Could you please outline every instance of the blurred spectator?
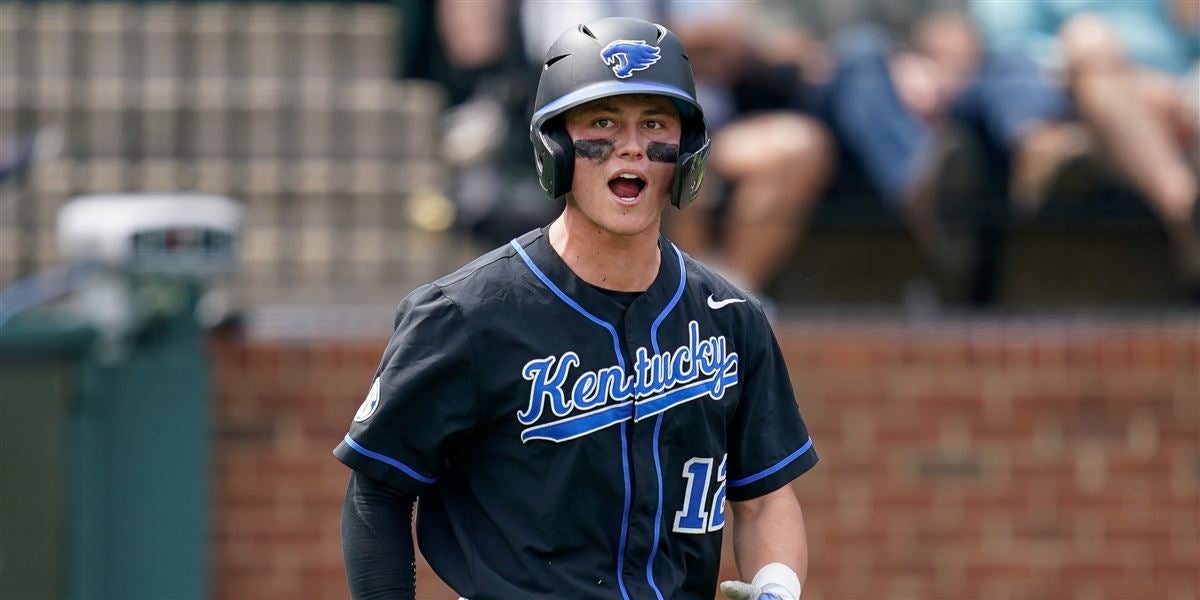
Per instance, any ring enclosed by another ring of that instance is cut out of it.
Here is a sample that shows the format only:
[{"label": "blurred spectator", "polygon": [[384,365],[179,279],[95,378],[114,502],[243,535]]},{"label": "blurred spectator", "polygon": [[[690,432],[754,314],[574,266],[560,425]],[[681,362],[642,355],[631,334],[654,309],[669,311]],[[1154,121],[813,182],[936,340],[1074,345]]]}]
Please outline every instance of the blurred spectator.
[{"label": "blurred spectator", "polygon": [[409,200],[428,205],[412,208],[412,213],[425,215],[451,212],[452,219],[432,219],[433,224],[452,221],[457,228],[478,238],[487,245],[497,245],[551,220],[558,210],[544,198],[532,167],[528,136],[529,106],[536,88],[537,71],[524,51],[520,4],[517,0],[478,2],[439,0],[435,2],[403,2],[406,49],[400,76],[428,79],[439,83],[447,93],[447,108],[442,117],[441,153],[449,169],[445,194],[421,194]]},{"label": "blurred spectator", "polygon": [[[828,133],[818,121],[793,110],[803,104],[802,60],[790,61],[771,51],[779,29],[764,33],[755,19],[767,5],[751,2],[714,3],[679,0],[671,3],[670,25],[689,50],[698,90],[712,137],[708,183],[695,207],[669,216],[672,238],[687,251],[724,268],[726,277],[750,291],[760,295],[786,261],[833,170],[834,149]],[[782,30],[792,35],[792,48],[804,48],[808,40],[797,40],[798,32]]]},{"label": "blurred spectator", "polygon": [[1010,189],[1018,195],[1036,195],[1061,164],[1087,149],[1086,138],[1078,128],[1064,122],[1066,99],[1061,89],[1044,79],[1035,62],[1022,53],[985,50],[972,23],[960,12],[940,10],[928,13],[915,23],[907,39],[898,39],[875,26],[853,26],[835,35],[832,44],[837,70],[824,91],[821,113],[828,121],[848,154],[857,161],[885,199],[907,218],[918,241],[936,256],[954,265],[965,264],[958,245],[950,240],[935,210],[938,178],[946,176],[943,166],[957,150],[955,137],[947,133],[957,128],[972,133],[1009,174]]},{"label": "blurred spectator", "polygon": [[992,48],[1023,53],[1064,74],[1079,117],[1090,126],[1117,167],[1124,172],[1149,204],[1163,219],[1190,278],[1200,282],[1200,242],[1197,238],[1198,212],[1197,149],[1200,109],[1196,102],[1200,79],[1200,4],[1194,0],[1150,0],[1128,1],[1096,0],[1032,0],[1014,3],[991,0],[972,0],[971,8]]}]

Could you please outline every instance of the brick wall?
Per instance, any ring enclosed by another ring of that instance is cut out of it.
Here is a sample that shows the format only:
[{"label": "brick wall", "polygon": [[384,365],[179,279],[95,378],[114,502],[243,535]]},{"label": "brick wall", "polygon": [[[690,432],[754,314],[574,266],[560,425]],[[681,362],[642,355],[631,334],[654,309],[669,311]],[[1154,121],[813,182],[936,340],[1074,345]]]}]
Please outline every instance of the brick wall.
[{"label": "brick wall", "polygon": [[[806,510],[811,559],[805,598],[938,599],[988,598],[1189,599],[1200,595],[1200,321],[1124,323],[1046,320],[843,323],[805,322],[784,324],[778,331],[823,462],[794,486]],[[285,345],[217,338],[212,346],[218,388],[215,472],[214,591],[221,598],[344,598],[337,523],[346,472],[330,454],[369,385],[383,342]],[[454,598],[424,568],[420,573],[420,598]]]}]

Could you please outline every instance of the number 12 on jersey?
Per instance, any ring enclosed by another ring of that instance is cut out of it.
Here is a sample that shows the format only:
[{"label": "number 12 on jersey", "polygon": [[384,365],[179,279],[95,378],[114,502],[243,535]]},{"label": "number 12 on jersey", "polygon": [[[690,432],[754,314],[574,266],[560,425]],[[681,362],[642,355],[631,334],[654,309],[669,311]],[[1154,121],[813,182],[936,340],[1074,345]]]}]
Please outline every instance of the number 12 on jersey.
[{"label": "number 12 on jersey", "polygon": [[718,486],[706,511],[713,458],[694,457],[684,464],[682,476],[686,481],[683,509],[676,512],[673,531],[681,533],[700,534],[721,530],[725,524],[726,468],[727,454],[720,461],[717,473]]}]

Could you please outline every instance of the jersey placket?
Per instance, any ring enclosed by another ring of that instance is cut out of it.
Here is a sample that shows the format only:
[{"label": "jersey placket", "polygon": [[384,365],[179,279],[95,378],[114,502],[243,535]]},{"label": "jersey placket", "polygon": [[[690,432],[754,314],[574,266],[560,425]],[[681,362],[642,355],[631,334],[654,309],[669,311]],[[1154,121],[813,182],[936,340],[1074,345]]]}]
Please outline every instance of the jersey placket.
[{"label": "jersey placket", "polygon": [[[625,497],[621,505],[622,523],[616,559],[621,597],[626,600],[664,597],[654,578],[653,570],[656,551],[664,532],[661,525],[662,501],[662,479],[657,447],[663,414],[635,423],[633,404],[629,416],[619,426]],[[596,301],[597,297],[577,281],[548,246],[539,250],[546,252],[549,266],[562,277],[570,294],[539,268],[515,239],[511,244],[538,279],[565,303],[592,323],[608,331],[620,356],[614,357],[622,366],[627,377],[635,374],[637,350],[643,347],[648,354],[657,354],[656,329],[679,302],[685,283],[683,255],[666,241],[662,243],[665,277],[655,281],[649,290],[625,310],[622,318]]]},{"label": "jersey placket", "polygon": [[[632,500],[630,510],[623,575],[627,588],[647,590],[644,594],[631,594],[632,598],[664,599],[654,573],[658,549],[666,532],[663,526],[663,477],[659,445],[665,412],[640,421],[631,418],[626,429]],[[664,252],[663,260],[678,261],[678,279],[669,283],[666,290],[655,287],[631,306],[622,325],[623,347],[629,369],[636,369],[637,349],[643,348],[651,355],[658,355],[666,347],[674,347],[658,337],[658,327],[674,310],[678,304],[686,282],[682,256],[673,246],[667,246],[675,252]]]},{"label": "jersey placket", "polygon": [[[655,528],[661,489],[656,470],[654,432],[656,419],[649,419],[637,422],[631,417],[625,429],[631,500],[626,538],[623,577],[631,598],[657,598],[647,575],[647,568],[654,549]],[[630,310],[631,318],[626,319],[623,331],[624,346],[630,371],[635,368],[635,360],[637,348],[650,349],[649,326],[644,319],[632,318],[634,310]],[[637,589],[642,593],[632,593]]]}]

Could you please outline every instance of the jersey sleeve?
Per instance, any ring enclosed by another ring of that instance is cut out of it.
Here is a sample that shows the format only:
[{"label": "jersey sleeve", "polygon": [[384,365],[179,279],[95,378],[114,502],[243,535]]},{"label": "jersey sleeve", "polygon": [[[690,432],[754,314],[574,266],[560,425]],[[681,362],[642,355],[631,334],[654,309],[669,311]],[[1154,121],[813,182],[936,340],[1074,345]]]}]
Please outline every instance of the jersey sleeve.
[{"label": "jersey sleeve", "polygon": [[455,437],[471,429],[477,421],[478,405],[469,330],[460,308],[432,284],[413,291],[397,308],[396,326],[366,399],[353,418],[349,431],[334,451],[338,459],[354,470],[413,494],[418,494],[427,486],[436,482],[438,468],[445,450]]},{"label": "jersey sleeve", "polygon": [[730,424],[728,435],[728,469],[727,498],[731,501],[743,501],[759,497],[782,487],[814,466],[819,460],[798,407],[782,353],[764,316],[755,333],[745,337],[750,343],[743,365],[744,388]]}]

